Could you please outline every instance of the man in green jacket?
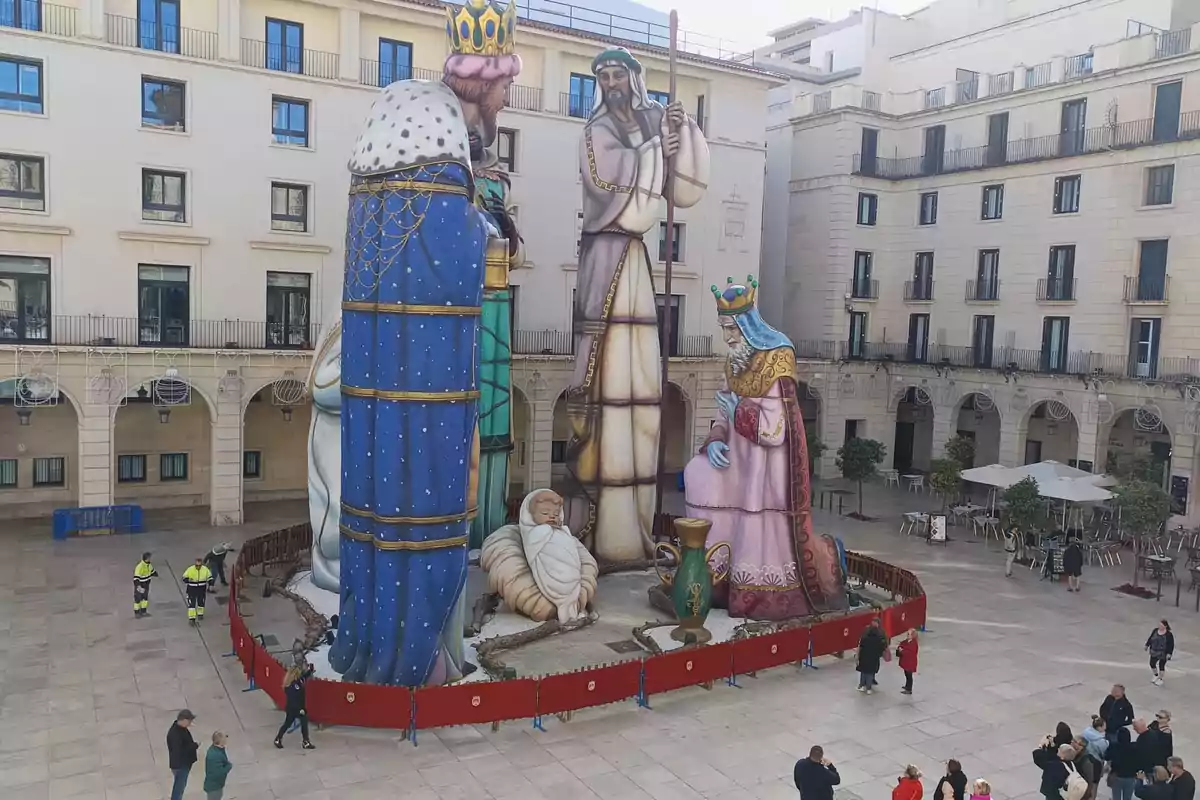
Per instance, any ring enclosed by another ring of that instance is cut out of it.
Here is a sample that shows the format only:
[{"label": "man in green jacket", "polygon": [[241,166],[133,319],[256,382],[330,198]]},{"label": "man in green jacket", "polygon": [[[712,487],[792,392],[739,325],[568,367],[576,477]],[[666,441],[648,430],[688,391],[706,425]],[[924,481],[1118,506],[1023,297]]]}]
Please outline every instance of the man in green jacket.
[{"label": "man in green jacket", "polygon": [[222,800],[226,779],[233,766],[229,760],[225,748],[228,737],[223,732],[217,731],[212,734],[212,744],[206,753],[205,766],[205,778],[203,786],[207,800]]}]

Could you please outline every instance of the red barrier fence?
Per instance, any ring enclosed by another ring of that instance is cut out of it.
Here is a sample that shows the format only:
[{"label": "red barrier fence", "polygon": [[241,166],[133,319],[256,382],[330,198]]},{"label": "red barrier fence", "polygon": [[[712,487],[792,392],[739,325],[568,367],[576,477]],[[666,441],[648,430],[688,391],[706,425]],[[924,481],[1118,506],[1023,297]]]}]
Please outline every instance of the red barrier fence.
[{"label": "red barrier fence", "polygon": [[[308,715],[316,723],[409,730],[541,717],[637,698],[644,706],[647,696],[726,679],[826,655],[854,650],[871,619],[881,618],[886,635],[892,637],[925,625],[926,597],[919,581],[910,571],[849,551],[846,562],[850,575],[905,600],[880,611],[872,608],[813,624],[711,645],[683,649],[640,659],[548,676],[417,688],[311,680],[307,692]],[[307,525],[298,525],[247,541],[233,567],[229,607],[232,648],[255,687],[263,689],[280,708],[284,705],[283,667],[250,631],[239,611],[237,593],[251,567],[291,561],[311,549],[311,531]]]}]

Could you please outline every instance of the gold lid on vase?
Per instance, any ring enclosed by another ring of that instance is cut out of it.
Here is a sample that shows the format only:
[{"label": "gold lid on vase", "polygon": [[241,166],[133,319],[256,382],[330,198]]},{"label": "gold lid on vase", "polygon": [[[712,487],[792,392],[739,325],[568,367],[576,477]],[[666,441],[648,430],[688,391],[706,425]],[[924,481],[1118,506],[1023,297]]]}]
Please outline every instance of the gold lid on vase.
[{"label": "gold lid on vase", "polygon": [[704,548],[708,534],[712,525],[711,520],[684,517],[675,519],[673,524],[682,546],[688,548],[700,549]]}]

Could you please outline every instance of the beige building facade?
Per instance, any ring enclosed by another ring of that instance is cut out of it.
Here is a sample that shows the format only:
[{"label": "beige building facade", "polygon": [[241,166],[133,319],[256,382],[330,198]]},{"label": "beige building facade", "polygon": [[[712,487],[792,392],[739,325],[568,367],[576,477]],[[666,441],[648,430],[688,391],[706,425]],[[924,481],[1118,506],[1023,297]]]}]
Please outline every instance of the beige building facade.
[{"label": "beige building facade", "polygon": [[[956,432],[976,439],[976,463],[1022,464],[1049,458],[1098,471],[1150,474],[1175,496],[1177,513],[1196,517],[1196,437],[1200,432],[1200,353],[1191,298],[1200,295],[1195,266],[1200,250],[1194,220],[1200,208],[1200,24],[1168,29],[1130,21],[1119,1],[1087,3],[1027,3],[1037,15],[898,53],[869,53],[860,72],[782,101],[768,133],[771,166],[787,166],[786,220],[777,211],[769,182],[764,255],[779,253],[774,276],[787,286],[772,315],[812,358],[805,376],[828,450],[823,467],[831,474],[833,452],[850,436],[869,436],[888,445],[887,469],[925,471]],[[1144,4],[1161,21],[1182,18],[1180,3]]]},{"label": "beige building facade", "polygon": [[[378,87],[403,78],[439,79],[446,52],[444,5],[434,2],[297,2],[286,0],[67,0],[61,4],[22,1],[0,29],[0,517],[42,516],[59,507],[136,503],[146,507],[207,506],[214,524],[239,523],[251,501],[305,497],[309,412],[305,386],[314,343],[339,312],[348,178],[345,163]],[[513,271],[516,447],[513,492],[549,483],[564,444],[555,404],[567,384],[572,364],[571,314],[581,202],[577,145],[594,91],[589,61],[601,47],[623,43],[645,63],[649,89],[662,98],[668,87],[666,51],[630,40],[616,20],[608,33],[583,32],[544,16],[519,23],[518,50],[525,64],[501,117],[500,156],[510,170],[528,262]],[[661,298],[675,322],[671,462],[679,466],[706,432],[723,360],[709,285],[757,270],[760,254],[766,91],[780,82],[758,68],[684,52],[679,59],[677,96],[703,126],[713,151],[711,184],[704,202],[678,214],[674,298]],[[664,247],[646,242],[659,259],[655,280],[661,284]]]}]

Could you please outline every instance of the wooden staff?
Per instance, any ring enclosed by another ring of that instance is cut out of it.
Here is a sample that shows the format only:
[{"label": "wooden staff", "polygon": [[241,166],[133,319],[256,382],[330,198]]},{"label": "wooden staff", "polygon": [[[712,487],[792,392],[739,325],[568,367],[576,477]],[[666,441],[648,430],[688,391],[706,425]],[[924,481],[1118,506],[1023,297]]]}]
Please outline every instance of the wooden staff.
[{"label": "wooden staff", "polygon": [[[665,457],[666,453],[666,438],[662,423],[667,413],[670,346],[673,334],[672,315],[672,284],[675,206],[672,188],[674,168],[674,156],[667,157],[665,166],[666,228],[664,239],[665,251],[664,265],[665,277],[664,284],[665,304],[663,313],[661,347],[661,409],[659,430],[658,475],[655,510],[654,526],[661,526],[663,497],[666,487]],[[677,10],[671,10],[669,18],[669,94],[668,106],[676,101],[676,74],[678,19]],[[670,539],[671,531],[664,528],[658,531],[659,539]],[[668,129],[674,132],[678,131],[668,121]]]}]

